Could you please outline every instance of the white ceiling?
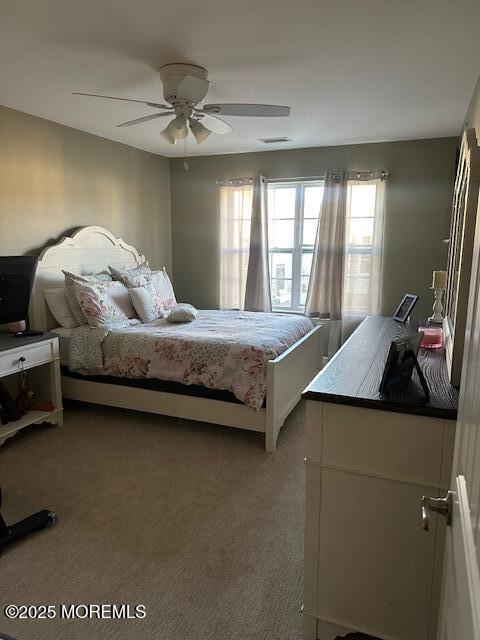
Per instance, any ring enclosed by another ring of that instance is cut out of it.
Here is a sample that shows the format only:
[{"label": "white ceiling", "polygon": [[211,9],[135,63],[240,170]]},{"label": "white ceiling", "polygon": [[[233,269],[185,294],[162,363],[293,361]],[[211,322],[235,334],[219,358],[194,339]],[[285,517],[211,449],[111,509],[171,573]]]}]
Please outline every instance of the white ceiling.
[{"label": "white ceiling", "polygon": [[[234,127],[234,132],[224,136],[213,135],[200,147],[190,135],[188,154],[195,155],[448,136],[459,132],[480,66],[480,2],[476,0],[269,0],[167,0],[22,0],[0,0],[0,104],[162,155],[183,156],[183,143],[173,148],[158,135],[164,124],[157,121],[117,130],[116,124],[153,112],[145,106],[70,95],[74,91],[96,92],[157,101],[163,96],[156,68],[171,62],[190,62],[207,67],[212,85],[207,102],[260,102],[291,105],[292,115],[288,118],[226,118]],[[258,137],[289,136],[291,143],[265,146]]]}]

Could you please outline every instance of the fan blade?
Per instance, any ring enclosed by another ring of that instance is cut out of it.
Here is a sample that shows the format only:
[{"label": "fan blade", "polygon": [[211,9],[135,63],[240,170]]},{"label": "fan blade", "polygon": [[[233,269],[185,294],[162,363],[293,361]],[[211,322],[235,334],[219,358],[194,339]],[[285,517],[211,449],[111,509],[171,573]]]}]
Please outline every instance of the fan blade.
[{"label": "fan blade", "polygon": [[126,98],[118,97],[103,95],[87,93],[79,92],[73,92],[72,95],[78,95],[108,99],[124,101],[143,104],[153,107],[165,109],[169,109],[172,108],[168,105],[152,102],[134,99],[130,99]]},{"label": "fan blade", "polygon": [[118,127],[127,127],[145,122],[159,118],[163,117],[168,116],[174,115],[173,111],[158,113],[142,117],[122,123],[116,126]]},{"label": "fan blade", "polygon": [[208,129],[217,134],[225,134],[230,133],[233,129],[230,124],[221,119],[214,115],[201,112],[196,114],[201,118],[202,125],[203,123]]},{"label": "fan blade", "polygon": [[208,104],[203,106],[203,111],[207,113],[229,116],[271,117],[284,117],[290,115],[290,107],[286,106],[255,104],[250,104],[232,103],[230,104]]}]

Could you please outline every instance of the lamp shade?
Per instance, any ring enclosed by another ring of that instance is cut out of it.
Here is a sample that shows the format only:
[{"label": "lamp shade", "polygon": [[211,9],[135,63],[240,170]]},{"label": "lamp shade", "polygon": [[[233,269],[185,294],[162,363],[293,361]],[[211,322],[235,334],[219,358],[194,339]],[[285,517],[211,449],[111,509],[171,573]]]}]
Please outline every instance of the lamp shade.
[{"label": "lamp shade", "polygon": [[167,130],[168,129],[164,129],[160,134],[164,140],[173,145],[175,145],[177,141]]},{"label": "lamp shade", "polygon": [[200,122],[194,119],[190,119],[190,128],[195,137],[198,144],[203,143],[209,136],[212,132],[208,129]]},{"label": "lamp shade", "polygon": [[187,138],[188,132],[187,122],[185,118],[181,116],[178,116],[172,120],[166,128],[165,131],[170,135],[176,140]]}]

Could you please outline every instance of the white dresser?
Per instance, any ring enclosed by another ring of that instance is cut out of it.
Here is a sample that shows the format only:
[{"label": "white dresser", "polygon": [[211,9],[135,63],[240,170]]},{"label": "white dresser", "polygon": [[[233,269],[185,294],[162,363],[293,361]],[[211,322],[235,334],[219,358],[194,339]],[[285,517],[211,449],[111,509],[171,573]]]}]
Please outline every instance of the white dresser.
[{"label": "white dresser", "polygon": [[0,426],[0,445],[8,438],[14,435],[22,429],[32,424],[45,422],[58,425],[62,425],[63,415],[58,338],[54,334],[45,333],[39,336],[17,338],[4,332],[0,337],[0,382],[4,383],[9,391],[11,396],[15,396],[18,390],[18,378],[23,368],[26,372],[30,383],[35,394],[35,401],[48,402],[52,404],[51,410],[46,411],[38,410],[30,410],[18,420]]},{"label": "white dresser", "polygon": [[366,319],[333,359],[311,383],[303,395],[307,399],[304,636],[305,640],[333,640],[350,632],[361,632],[383,640],[435,640],[446,521],[441,516],[432,516],[429,532],[422,530],[421,501],[423,495],[436,496],[445,495],[449,485],[458,395],[448,382],[443,351],[425,352],[419,359],[431,391],[430,401],[426,404],[417,377],[388,399],[379,397],[378,388],[391,339],[416,331],[412,326],[398,323],[390,318],[373,317]]}]

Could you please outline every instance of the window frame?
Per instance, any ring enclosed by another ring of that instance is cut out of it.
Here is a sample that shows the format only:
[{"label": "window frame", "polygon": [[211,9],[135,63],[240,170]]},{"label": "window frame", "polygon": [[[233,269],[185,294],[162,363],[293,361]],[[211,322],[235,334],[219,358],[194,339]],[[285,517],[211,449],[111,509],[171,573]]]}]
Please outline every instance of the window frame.
[{"label": "window frame", "polygon": [[[302,257],[304,253],[313,255],[315,244],[307,245],[303,243],[303,238],[305,215],[304,216],[305,189],[313,186],[324,187],[324,181],[321,177],[303,180],[293,179],[267,181],[267,190],[273,189],[290,188],[295,185],[294,226],[293,248],[281,248],[272,246],[269,238],[269,266],[271,272],[272,262],[272,255],[277,252],[292,255],[291,299],[291,305],[287,307],[274,306],[272,300],[272,312],[304,314],[305,305],[300,303],[302,278]],[[270,228],[270,221],[287,220],[292,220],[292,218],[270,218],[270,209],[268,212],[268,219]],[[270,274],[270,285],[277,279]],[[317,219],[317,226],[320,215],[321,202],[319,202],[319,209]],[[267,205],[269,209],[269,197]],[[290,280],[289,277],[282,280]]]}]

